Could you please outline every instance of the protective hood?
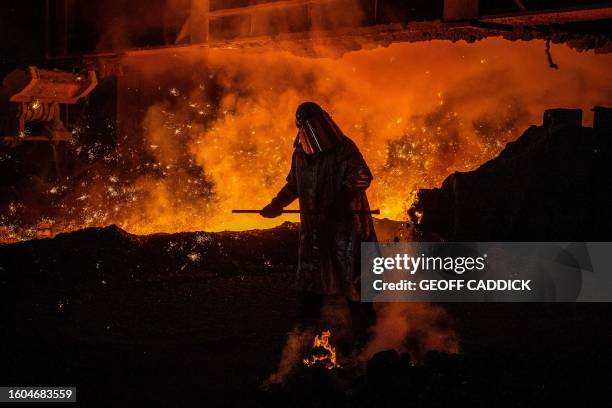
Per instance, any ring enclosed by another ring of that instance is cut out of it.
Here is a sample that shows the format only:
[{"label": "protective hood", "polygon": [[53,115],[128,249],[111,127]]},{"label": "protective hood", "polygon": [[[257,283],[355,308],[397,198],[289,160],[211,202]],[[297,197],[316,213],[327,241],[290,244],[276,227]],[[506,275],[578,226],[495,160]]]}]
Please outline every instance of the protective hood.
[{"label": "protective hood", "polygon": [[296,112],[296,126],[301,130],[298,134],[300,144],[306,154],[313,154],[325,151],[330,149],[337,145],[344,137],[342,132],[328,113],[321,108],[318,104],[311,102],[305,102],[300,105]]}]

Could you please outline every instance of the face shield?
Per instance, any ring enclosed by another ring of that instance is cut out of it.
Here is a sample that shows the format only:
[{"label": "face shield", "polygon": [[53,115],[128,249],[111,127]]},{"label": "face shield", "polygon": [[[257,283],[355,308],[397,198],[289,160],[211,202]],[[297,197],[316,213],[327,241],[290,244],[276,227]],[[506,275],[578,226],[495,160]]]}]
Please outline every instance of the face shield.
[{"label": "face shield", "polygon": [[296,113],[296,125],[300,130],[298,134],[299,140],[303,150],[307,154],[313,154],[325,151],[331,149],[341,141],[344,136],[338,127],[333,121],[327,112],[326,112],[317,104],[310,102],[306,102],[299,106]]}]

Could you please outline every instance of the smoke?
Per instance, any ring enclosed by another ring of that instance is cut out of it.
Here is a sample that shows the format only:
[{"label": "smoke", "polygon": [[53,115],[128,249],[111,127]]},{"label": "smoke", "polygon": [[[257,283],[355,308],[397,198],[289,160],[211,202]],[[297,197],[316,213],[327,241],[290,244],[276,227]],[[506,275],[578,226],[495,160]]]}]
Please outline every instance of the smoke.
[{"label": "smoke", "polygon": [[302,360],[306,354],[313,340],[315,333],[311,330],[306,330],[297,328],[293,328],[287,335],[286,343],[281,354],[281,358],[276,372],[270,375],[268,379],[268,383],[283,383],[285,380],[298,365],[302,364]]},{"label": "smoke", "polygon": [[[580,107],[587,110],[594,105],[610,103],[612,87],[604,78],[610,57],[586,53],[580,54],[563,46],[555,47],[556,58],[563,69],[553,72],[542,57],[544,42],[512,43],[498,39],[490,39],[474,44],[439,42],[393,45],[389,47],[348,53],[339,59],[298,57],[287,52],[250,52],[238,50],[193,51],[168,58],[134,58],[125,62],[139,79],[141,96],[147,87],[157,89],[161,77],[164,84],[159,92],[175,101],[152,103],[145,116],[145,144],[158,146],[155,155],[159,163],[177,169],[196,165],[211,187],[197,203],[185,197],[168,207],[154,205],[150,212],[138,205],[123,226],[135,232],[172,231],[182,229],[235,230],[270,227],[293,217],[266,220],[256,217],[235,217],[228,212],[232,208],[261,208],[273,197],[284,182],[295,135],[294,110],[304,100],[316,100],[328,110],[347,135],[354,138],[376,177],[368,193],[373,208],[380,208],[384,217],[403,219],[414,189],[434,187],[452,172],[469,170],[496,156],[507,142],[514,140],[531,124],[539,123],[544,109],[557,106]],[[156,180],[154,190],[162,188],[171,195],[185,188],[168,177]],[[169,91],[174,89],[180,94],[176,97]],[[160,218],[160,213],[174,216]]]},{"label": "smoke", "polygon": [[354,339],[351,321],[351,314],[346,299],[342,296],[325,296],[320,304],[319,315],[317,319],[313,316],[306,318],[302,317],[298,318],[294,327],[288,334],[276,372],[271,375],[268,380],[271,383],[282,383],[295,368],[303,364],[303,360],[311,349],[315,335],[320,333],[324,330],[329,330],[331,334],[330,344],[337,349],[343,359],[350,351],[345,348],[349,348]]},{"label": "smoke", "polygon": [[375,305],[377,317],[376,321],[371,330],[371,339],[358,358],[362,361],[366,361],[379,351],[394,349],[400,352],[408,352],[414,362],[422,362],[427,351],[433,350],[454,353],[459,353],[459,339],[453,327],[453,320],[446,310],[440,306],[428,303],[380,303]]},{"label": "smoke", "polygon": [[[71,13],[75,16],[75,20],[85,26],[83,31],[96,38],[95,48],[99,51],[118,50],[175,44],[181,32],[181,42],[188,40],[188,32],[181,31],[189,26],[191,0],[107,0],[98,4],[94,2],[74,2],[71,6]],[[255,13],[247,19],[229,18],[211,21],[211,41],[219,41],[239,37],[273,36],[281,33],[302,32],[311,32],[312,36],[317,36],[317,31],[359,26],[366,17],[366,12],[363,8],[364,3],[351,0],[343,0],[330,4],[317,4],[309,8],[305,5],[283,8]],[[225,9],[267,2],[260,0],[249,1],[241,0],[211,0],[210,5],[211,10]]]},{"label": "smoke", "polygon": [[369,329],[369,340],[363,349],[355,349],[355,327],[352,327],[350,314],[346,302],[343,298],[330,297],[325,299],[321,312],[320,320],[315,324],[304,324],[300,322],[288,333],[277,370],[268,379],[268,383],[282,383],[300,365],[310,349],[315,334],[323,330],[331,330],[331,344],[339,350],[340,363],[344,364],[349,359],[362,363],[367,361],[378,352],[391,349],[409,353],[413,362],[422,363],[427,352],[432,350],[455,354],[459,352],[459,339],[454,327],[454,321],[448,312],[441,306],[429,303],[374,303],[376,318],[373,325]]},{"label": "smoke", "polygon": [[[122,62],[124,75],[118,78],[118,122],[116,147],[79,139],[78,129],[72,129],[78,140],[70,146],[73,157],[88,163],[90,167],[68,181],[44,186],[35,203],[26,199],[36,194],[19,196],[18,189],[3,210],[4,223],[16,222],[23,208],[40,207],[39,218],[25,220],[31,226],[44,219],[71,228],[114,223],[133,233],[265,228],[298,218],[286,216],[271,220],[255,216],[235,216],[229,211],[234,208],[263,208],[281,187],[289,168],[293,140],[295,136],[294,111],[303,100],[317,101],[329,111],[345,133],[357,143],[376,178],[367,192],[372,208],[380,208],[383,218],[404,219],[415,189],[435,187],[452,172],[471,170],[497,155],[509,141],[515,140],[529,125],[541,123],[542,110],[553,107],[583,108],[587,125],[591,106],[612,104],[612,85],[607,79],[612,55],[577,52],[563,45],[551,45],[559,70],[551,70],[546,61],[543,41],[513,42],[492,38],[471,44],[442,41],[394,44],[388,47],[350,52],[337,59],[303,57],[280,51],[187,48],[158,54],[126,55]],[[115,132],[114,123],[107,132]]]}]

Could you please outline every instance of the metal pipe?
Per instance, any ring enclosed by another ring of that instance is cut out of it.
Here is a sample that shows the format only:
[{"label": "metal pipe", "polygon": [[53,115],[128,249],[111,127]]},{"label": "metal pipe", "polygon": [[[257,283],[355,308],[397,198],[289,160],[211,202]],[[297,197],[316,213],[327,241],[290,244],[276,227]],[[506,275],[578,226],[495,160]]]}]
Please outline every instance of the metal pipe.
[{"label": "metal pipe", "polygon": [[[313,215],[320,214],[324,214],[323,212],[319,212],[303,210],[282,210],[282,214],[308,214]],[[233,209],[231,213],[246,214],[260,214],[262,210],[252,209]],[[373,210],[351,210],[351,214],[373,214],[377,215],[381,213],[379,209]]]}]

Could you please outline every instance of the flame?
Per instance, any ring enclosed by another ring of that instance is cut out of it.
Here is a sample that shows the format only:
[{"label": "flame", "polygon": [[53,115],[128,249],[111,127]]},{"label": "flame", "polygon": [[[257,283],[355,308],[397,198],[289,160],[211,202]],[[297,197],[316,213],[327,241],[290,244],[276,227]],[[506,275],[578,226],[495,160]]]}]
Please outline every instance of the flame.
[{"label": "flame", "polygon": [[303,359],[303,363],[307,366],[319,365],[324,367],[329,370],[341,367],[337,362],[336,349],[329,342],[332,333],[328,330],[324,330],[320,335],[315,335],[313,342],[311,353],[307,358]]}]

